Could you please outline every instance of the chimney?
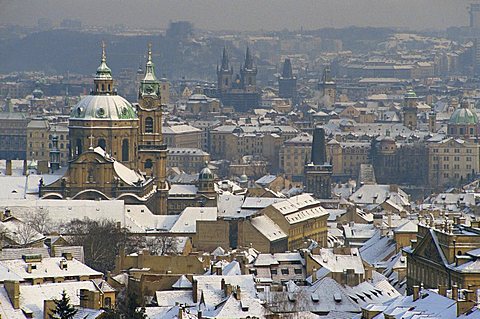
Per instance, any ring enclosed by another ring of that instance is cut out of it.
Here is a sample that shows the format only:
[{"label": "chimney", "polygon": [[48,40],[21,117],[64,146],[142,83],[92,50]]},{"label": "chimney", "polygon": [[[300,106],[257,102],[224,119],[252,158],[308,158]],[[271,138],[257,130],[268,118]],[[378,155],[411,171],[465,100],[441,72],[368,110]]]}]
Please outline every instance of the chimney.
[{"label": "chimney", "polygon": [[56,308],[55,302],[52,300],[44,300],[44,306],[43,308],[44,316],[43,318],[45,319],[49,319],[50,317],[51,312]]},{"label": "chimney", "polygon": [[63,254],[62,252],[62,257],[66,259],[67,261],[71,261],[73,258],[73,256],[71,252],[64,252]]},{"label": "chimney", "polygon": [[452,287],[452,299],[454,300],[458,300],[458,287],[455,283]]},{"label": "chimney", "polygon": [[200,319],[204,318],[203,317],[202,314],[202,310],[198,310],[197,314],[197,318]]},{"label": "chimney", "polygon": [[418,285],[414,285],[413,288],[413,301],[415,301],[419,298],[420,288]]},{"label": "chimney", "polygon": [[226,297],[230,296],[232,294],[233,288],[231,284],[226,284],[225,287],[224,292]]},{"label": "chimney", "polygon": [[320,127],[316,127],[314,130],[312,148],[311,158],[311,162],[315,165],[322,165],[326,163],[326,157],[325,136],[325,132],[324,128]]},{"label": "chimney", "polygon": [[183,305],[181,305],[179,306],[178,315],[178,319],[183,319]]},{"label": "chimney", "polygon": [[225,291],[225,280],[223,277],[221,280],[221,287],[222,291]]},{"label": "chimney", "polygon": [[20,308],[19,303],[19,297],[20,293],[19,288],[19,282],[17,281],[12,281],[8,280],[4,282],[4,287],[11,302],[14,309],[18,309]]},{"label": "chimney", "polygon": [[11,176],[12,174],[12,160],[6,160],[6,173],[4,173],[8,176]]},{"label": "chimney", "polygon": [[27,270],[26,268],[27,273],[32,273],[32,264],[28,263],[27,266]]},{"label": "chimney", "polygon": [[438,287],[438,293],[443,296],[447,296],[446,295],[447,290],[445,285],[439,284]]},{"label": "chimney", "polygon": [[313,268],[312,273],[312,283],[316,282],[317,280],[317,269],[315,268]]},{"label": "chimney", "polygon": [[240,286],[237,286],[236,289],[235,296],[238,301],[242,300],[241,299],[241,290]]},{"label": "chimney", "polygon": [[193,301],[194,303],[198,302],[198,283],[196,279],[193,279],[192,282]]},{"label": "chimney", "polygon": [[25,176],[27,173],[27,168],[28,166],[26,158],[24,161],[23,159],[23,169],[22,174]]}]

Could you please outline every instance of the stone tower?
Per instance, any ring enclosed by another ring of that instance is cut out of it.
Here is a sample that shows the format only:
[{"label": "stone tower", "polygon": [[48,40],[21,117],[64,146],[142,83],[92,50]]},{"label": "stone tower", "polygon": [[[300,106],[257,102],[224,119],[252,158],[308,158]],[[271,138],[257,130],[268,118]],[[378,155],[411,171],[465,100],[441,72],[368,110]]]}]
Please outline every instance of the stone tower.
[{"label": "stone tower", "polygon": [[167,210],[168,185],[166,179],[167,146],[163,143],[162,128],[162,110],[160,88],[160,83],[155,74],[155,66],[152,60],[152,55],[151,44],[149,44],[144,78],[140,82],[138,100],[137,112],[139,120],[139,134],[138,157],[139,161],[138,165],[139,169],[150,175],[155,176],[157,192],[156,196],[158,208],[157,213],[166,214]]},{"label": "stone tower", "polygon": [[254,64],[253,58],[251,55],[249,47],[247,47],[246,51],[245,60],[243,65],[241,68],[240,72],[241,78],[241,82],[243,89],[247,92],[256,92],[256,81],[257,69],[255,65]]},{"label": "stone tower", "polygon": [[279,97],[286,98],[295,99],[297,95],[297,80],[295,76],[293,76],[292,67],[290,59],[286,58],[283,65],[283,70],[282,75],[278,78],[279,90]]},{"label": "stone tower", "polygon": [[404,99],[403,118],[403,122],[404,126],[408,127],[409,129],[414,130],[417,128],[417,102],[418,98],[413,90],[409,90],[406,94]]},{"label": "stone tower", "polygon": [[331,198],[331,187],[332,165],[327,162],[325,138],[325,130],[321,127],[317,127],[314,131],[313,142],[312,147],[311,162],[305,165],[305,191],[308,193],[312,193],[317,198]]},{"label": "stone tower", "polygon": [[336,84],[334,80],[332,79],[331,75],[331,71],[329,66],[327,66],[324,70],[320,84],[319,82],[319,86],[320,94],[322,99],[321,103],[322,103],[324,107],[330,107],[335,103],[336,99]]},{"label": "stone tower", "polygon": [[226,48],[227,47],[224,47],[222,55],[222,60],[221,65],[219,68],[217,64],[217,87],[220,92],[225,92],[232,88],[233,73],[233,69],[230,65],[228,54]]}]

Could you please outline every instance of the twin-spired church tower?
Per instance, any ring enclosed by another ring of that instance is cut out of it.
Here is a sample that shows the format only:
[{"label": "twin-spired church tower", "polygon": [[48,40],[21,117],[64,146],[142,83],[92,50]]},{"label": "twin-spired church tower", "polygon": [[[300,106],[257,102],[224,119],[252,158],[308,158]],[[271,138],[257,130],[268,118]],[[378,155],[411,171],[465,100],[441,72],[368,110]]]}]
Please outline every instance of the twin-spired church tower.
[{"label": "twin-spired church tower", "polygon": [[166,181],[167,148],[162,139],[162,114],[160,90],[160,83],[155,74],[155,68],[152,58],[151,44],[149,45],[145,73],[139,87],[138,98],[138,105],[133,105],[116,93],[111,70],[107,65],[105,48],[102,44],[102,58],[94,79],[94,88],[90,94],[82,99],[72,110],[69,120],[70,160],[68,169],[62,178],[49,185],[40,184],[40,196],[44,198],[100,199],[121,199],[130,204],[146,204],[155,214],[167,214],[168,185]]}]

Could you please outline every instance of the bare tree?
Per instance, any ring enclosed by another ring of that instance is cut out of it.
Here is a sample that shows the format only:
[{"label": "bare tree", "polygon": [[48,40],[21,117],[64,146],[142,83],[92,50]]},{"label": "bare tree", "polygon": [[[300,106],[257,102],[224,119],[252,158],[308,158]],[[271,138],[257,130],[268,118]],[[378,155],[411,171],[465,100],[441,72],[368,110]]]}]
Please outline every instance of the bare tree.
[{"label": "bare tree", "polygon": [[117,226],[115,222],[106,219],[98,220],[86,219],[80,220],[76,219],[63,226],[65,230],[65,235],[69,236],[70,242],[74,245],[79,245],[84,247],[85,257],[85,263],[89,266],[99,271],[106,272],[113,269],[115,265],[115,257],[118,255],[120,247],[125,247],[127,241],[126,230]]},{"label": "bare tree", "polygon": [[52,230],[53,222],[49,215],[49,211],[44,209],[33,214],[28,222],[36,231],[42,234],[48,234]]},{"label": "bare tree", "polygon": [[152,254],[158,255],[162,255],[175,254],[180,253],[178,247],[179,241],[177,238],[168,236],[159,236],[155,237],[147,237],[146,241],[146,245],[149,250]]},{"label": "bare tree", "polygon": [[20,222],[16,227],[16,228],[12,235],[16,238],[11,238],[16,241],[17,241],[18,244],[24,247],[28,246],[35,238],[39,233],[35,230],[31,223]]}]

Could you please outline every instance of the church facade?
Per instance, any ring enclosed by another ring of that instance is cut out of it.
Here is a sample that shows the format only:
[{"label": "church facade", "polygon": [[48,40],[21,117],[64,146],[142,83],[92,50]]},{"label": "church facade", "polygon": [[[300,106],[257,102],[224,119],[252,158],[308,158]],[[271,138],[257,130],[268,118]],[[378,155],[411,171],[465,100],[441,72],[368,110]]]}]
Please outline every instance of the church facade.
[{"label": "church facade", "polygon": [[69,120],[70,157],[69,166],[63,177],[49,185],[39,184],[39,194],[41,198],[121,199],[130,204],[145,204],[154,214],[167,214],[168,185],[166,179],[167,148],[163,141],[161,130],[162,122],[160,83],[155,75],[155,67],[152,61],[151,46],[149,46],[145,74],[139,86],[138,105],[134,106],[116,93],[110,68],[106,64],[105,48],[103,45],[101,62],[94,79],[94,89],[89,96],[85,97],[72,109]]},{"label": "church facade", "polygon": [[231,66],[226,48],[223,51],[221,67],[217,67],[217,96],[225,107],[233,106],[236,112],[247,112],[259,106],[260,102],[260,94],[257,88],[256,83],[257,67],[255,66],[253,58],[248,47],[247,47],[244,64],[240,68],[240,73],[233,77],[233,66]]}]

